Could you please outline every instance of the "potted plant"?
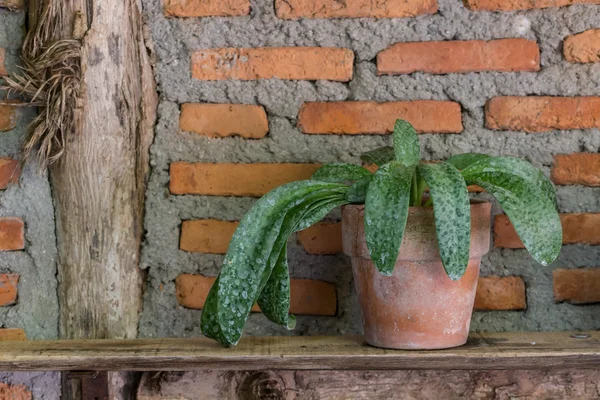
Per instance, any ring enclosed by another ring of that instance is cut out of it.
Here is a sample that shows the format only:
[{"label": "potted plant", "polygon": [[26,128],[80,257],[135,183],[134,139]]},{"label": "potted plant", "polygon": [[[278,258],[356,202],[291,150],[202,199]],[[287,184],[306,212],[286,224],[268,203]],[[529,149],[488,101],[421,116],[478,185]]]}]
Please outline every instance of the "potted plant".
[{"label": "potted plant", "polygon": [[269,320],[293,330],[295,318],[289,314],[290,296],[290,281],[285,247],[289,236],[316,223],[337,206],[343,206],[342,215],[344,252],[352,257],[353,272],[362,311],[366,342],[372,345],[386,348],[415,349],[447,348],[464,344],[468,335],[481,257],[489,250],[490,220],[490,203],[470,201],[466,185],[477,185],[496,198],[507,214],[529,253],[541,264],[547,265],[556,259],[561,248],[562,233],[553,186],[543,173],[525,161],[510,157],[492,157],[481,154],[463,154],[438,163],[421,162],[419,139],[413,127],[407,121],[397,120],[393,136],[393,147],[385,147],[364,154],[362,160],[379,166],[375,173],[357,165],[335,164],[322,166],[309,180],[293,182],[276,188],[258,200],[241,221],[231,241],[220,273],[207,297],[202,315],[202,332],[227,347],[237,344],[252,307],[256,302]]}]

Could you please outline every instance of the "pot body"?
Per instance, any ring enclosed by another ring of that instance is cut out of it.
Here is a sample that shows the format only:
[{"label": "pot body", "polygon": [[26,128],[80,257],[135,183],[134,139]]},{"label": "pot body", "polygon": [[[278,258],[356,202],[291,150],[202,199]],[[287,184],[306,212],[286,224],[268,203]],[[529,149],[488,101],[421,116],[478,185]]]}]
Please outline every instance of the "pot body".
[{"label": "pot body", "polygon": [[351,257],[355,284],[362,313],[365,338],[368,344],[378,347],[396,349],[439,349],[464,345],[468,337],[478,278],[481,259],[490,249],[490,224],[491,204],[486,202],[471,203],[471,237],[470,260],[465,274],[459,281],[452,281],[446,274],[440,258],[437,242],[433,208],[411,207],[399,256],[392,276],[385,276],[379,273],[370,258],[364,234],[364,205],[346,205],[342,211],[344,253]]}]

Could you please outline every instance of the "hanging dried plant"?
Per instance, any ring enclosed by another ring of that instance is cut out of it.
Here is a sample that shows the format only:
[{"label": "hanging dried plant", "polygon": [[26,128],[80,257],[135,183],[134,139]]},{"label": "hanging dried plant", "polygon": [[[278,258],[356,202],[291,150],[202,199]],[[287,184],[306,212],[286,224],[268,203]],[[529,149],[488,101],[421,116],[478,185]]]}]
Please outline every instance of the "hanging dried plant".
[{"label": "hanging dried plant", "polygon": [[66,26],[61,9],[62,0],[47,0],[36,10],[29,10],[35,14],[29,21],[34,21],[24,42],[22,54],[23,65],[20,72],[5,78],[7,86],[1,88],[8,91],[8,96],[18,95],[28,100],[31,105],[38,107],[38,115],[29,127],[28,136],[23,146],[22,163],[37,155],[41,170],[59,159],[63,153],[68,135],[75,133],[75,112],[80,89],[81,69],[80,65],[81,43],[79,39],[71,38],[61,38],[62,27]]}]

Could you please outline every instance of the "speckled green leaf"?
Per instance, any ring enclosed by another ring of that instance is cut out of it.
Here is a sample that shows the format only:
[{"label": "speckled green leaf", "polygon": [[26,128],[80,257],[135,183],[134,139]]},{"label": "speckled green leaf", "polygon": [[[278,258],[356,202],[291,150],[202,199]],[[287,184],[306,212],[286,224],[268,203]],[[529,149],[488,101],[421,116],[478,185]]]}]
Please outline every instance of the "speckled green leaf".
[{"label": "speckled green leaf", "polygon": [[339,191],[324,198],[320,201],[313,204],[311,208],[306,212],[302,219],[294,229],[294,231],[300,231],[306,229],[320,221],[334,208],[348,203],[347,196],[350,187],[347,187],[343,190]]},{"label": "speckled green leaf", "polygon": [[314,202],[311,198],[289,212],[285,222],[282,227],[282,231],[275,244],[269,262],[275,266],[258,299],[258,303],[266,317],[272,321],[289,329],[294,329],[296,321],[295,317],[289,314],[290,299],[288,266],[286,257],[287,239],[291,231],[297,231],[305,229],[319,221],[333,208],[347,203],[344,192],[335,189],[335,193],[328,194]]},{"label": "speckled green leaf", "polygon": [[258,304],[265,316],[272,321],[289,329],[294,329],[296,324],[296,318],[289,314],[290,302],[290,283],[289,270],[287,260],[287,245],[284,245],[280,252],[279,256],[268,281],[258,299]]},{"label": "speckled green leaf", "polygon": [[215,339],[225,346],[235,345],[241,336],[243,327],[252,307],[269,278],[287,238],[303,218],[305,209],[316,202],[333,195],[344,198],[348,189],[347,185],[309,181],[300,181],[287,184],[275,189],[259,199],[242,220],[232,239],[219,276],[208,296],[202,316],[202,330],[205,335]]},{"label": "speckled green leaf", "polygon": [[556,205],[556,195],[554,187],[550,180],[544,175],[542,171],[535,167],[530,163],[524,160],[517,158],[505,156],[500,157],[494,157],[482,163],[481,166],[484,169],[486,165],[493,165],[493,168],[502,169],[505,173],[515,175],[528,182],[533,187],[538,189]]},{"label": "speckled green leaf", "polygon": [[455,167],[460,170],[464,169],[470,165],[475,163],[481,160],[489,158],[490,156],[485,154],[477,153],[465,153],[463,154],[459,154],[449,158],[446,162],[453,165]]},{"label": "speckled green leaf", "polygon": [[[283,269],[287,273],[286,246],[289,235],[293,232],[305,229],[319,221],[335,207],[348,203],[345,199],[347,187],[338,187],[340,188],[322,190],[307,196],[304,201],[289,210],[280,229],[279,235],[274,245],[267,265],[272,266],[273,271],[266,281],[263,280],[259,290],[260,294],[258,301],[260,307],[266,309],[265,314],[270,320],[292,330],[295,325],[295,317],[283,317],[289,313],[289,292],[286,288],[284,281],[289,285],[289,275],[284,274]],[[267,272],[272,268],[266,268]],[[265,296],[261,294],[267,292]]]},{"label": "speckled green leaf", "polygon": [[417,169],[429,187],[433,203],[436,230],[440,254],[445,271],[452,280],[459,280],[463,275],[468,265],[470,248],[470,233],[471,225],[469,196],[465,181],[459,171],[452,165],[444,162],[435,164],[420,164]]},{"label": "speckled green leaf", "polygon": [[415,128],[408,122],[400,119],[396,121],[393,135],[393,142],[395,155],[395,159],[402,164],[406,166],[416,165],[420,160],[421,157],[419,140]]},{"label": "speckled green leaf", "polygon": [[492,157],[473,164],[461,172],[468,184],[476,184],[482,187],[499,201],[513,225],[518,235],[533,258],[543,265],[548,265],[556,259],[560,251],[562,243],[562,229],[558,213],[555,206],[553,189],[543,174],[525,161],[507,157]]},{"label": "speckled green leaf", "polygon": [[393,146],[386,146],[370,151],[366,152],[361,155],[361,160],[368,164],[374,164],[380,166],[389,162],[395,159],[395,152]]},{"label": "speckled green leaf", "polygon": [[339,163],[341,164],[332,164],[326,165],[320,168],[312,175],[311,179],[326,182],[342,182],[355,181],[372,176],[371,172],[357,165]]},{"label": "speckled green leaf", "polygon": [[397,161],[393,161],[380,167],[376,173],[369,187],[365,202],[365,234],[372,261],[381,273],[388,275],[392,274],[397,260],[407,220],[410,197],[410,187],[415,170],[415,166],[405,166]]},{"label": "speckled green leaf", "polygon": [[368,188],[373,178],[373,174],[367,178],[362,179],[353,183],[350,187],[346,196],[347,201],[354,204],[363,204],[365,201]]}]

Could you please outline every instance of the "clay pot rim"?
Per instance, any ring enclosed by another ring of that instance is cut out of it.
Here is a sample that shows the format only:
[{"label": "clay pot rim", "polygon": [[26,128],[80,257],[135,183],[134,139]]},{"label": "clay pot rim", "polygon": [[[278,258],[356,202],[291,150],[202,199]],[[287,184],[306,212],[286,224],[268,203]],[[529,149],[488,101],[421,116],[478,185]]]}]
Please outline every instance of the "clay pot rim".
[{"label": "clay pot rim", "polygon": [[[486,206],[492,204],[488,201],[480,200],[470,200],[470,204],[471,212],[480,208],[488,207]],[[426,212],[430,211],[433,212],[433,206],[429,207],[419,206],[410,206],[408,210],[413,212],[421,210]],[[360,211],[364,210],[365,204],[348,204],[341,207],[344,208],[352,208],[356,209]]]}]

